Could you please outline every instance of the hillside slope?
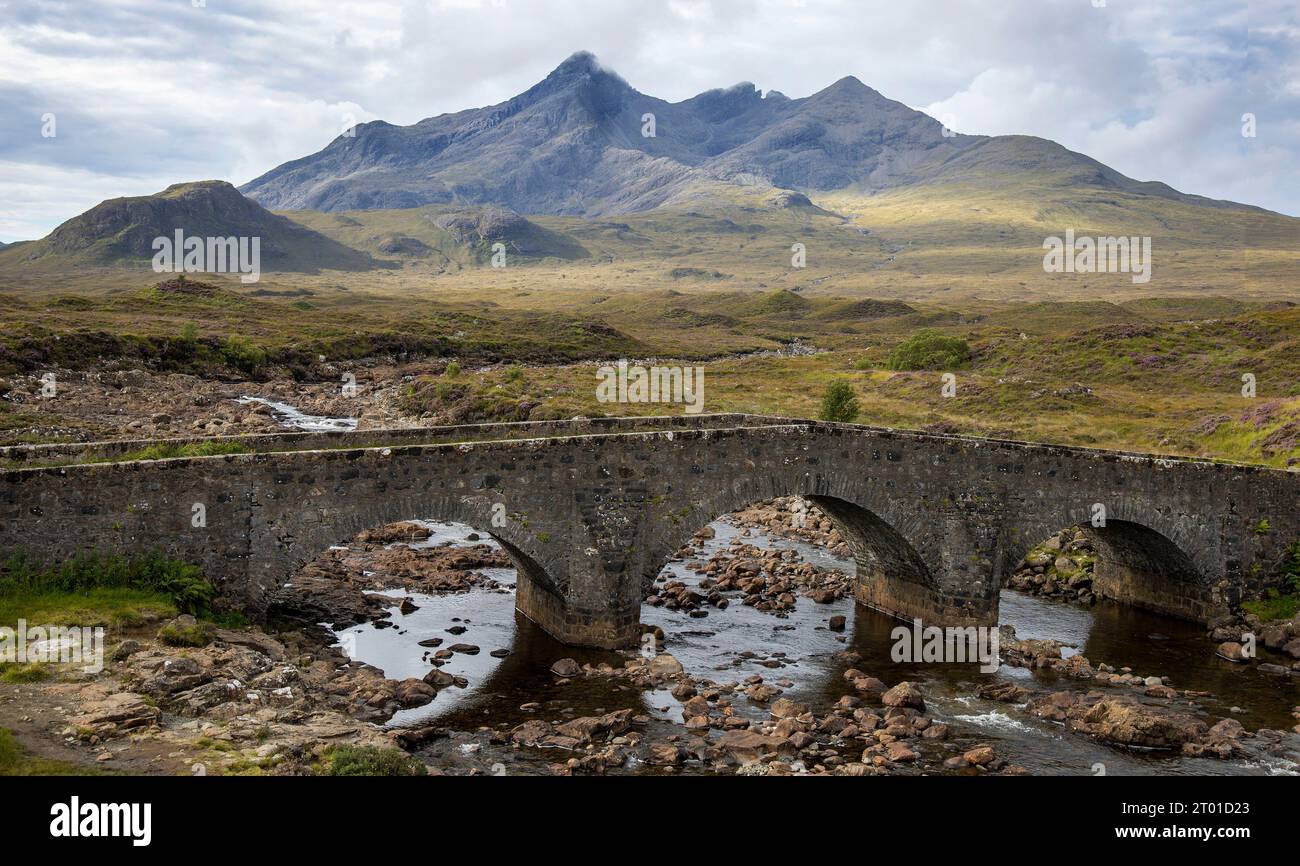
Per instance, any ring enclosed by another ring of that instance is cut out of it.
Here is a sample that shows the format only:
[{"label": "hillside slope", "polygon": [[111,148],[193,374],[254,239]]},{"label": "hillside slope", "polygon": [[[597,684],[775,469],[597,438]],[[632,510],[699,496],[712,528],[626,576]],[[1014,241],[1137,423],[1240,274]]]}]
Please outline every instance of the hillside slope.
[{"label": "hillside slope", "polygon": [[161,237],[173,239],[177,230],[187,237],[260,237],[260,253],[264,270],[315,273],[323,269],[355,271],[372,268],[380,264],[367,255],[348,247],[284,217],[269,212],[222,180],[175,184],[155,195],[110,199],[59,225],[46,238],[0,250],[0,266],[19,266],[40,270],[119,265],[148,265],[155,254],[154,240]]}]

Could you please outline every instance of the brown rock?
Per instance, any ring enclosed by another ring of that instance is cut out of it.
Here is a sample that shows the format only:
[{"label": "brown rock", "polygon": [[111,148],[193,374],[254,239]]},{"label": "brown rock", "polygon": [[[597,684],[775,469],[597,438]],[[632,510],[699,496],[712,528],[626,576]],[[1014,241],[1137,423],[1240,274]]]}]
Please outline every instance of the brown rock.
[{"label": "brown rock", "polygon": [[564,678],[570,678],[578,676],[581,672],[581,668],[575,660],[571,658],[565,658],[557,661],[550,668],[551,672],[557,676]]},{"label": "brown rock", "polygon": [[882,701],[886,707],[905,707],[924,712],[926,707],[922,692],[915,684],[905,681],[886,691],[882,696]]}]

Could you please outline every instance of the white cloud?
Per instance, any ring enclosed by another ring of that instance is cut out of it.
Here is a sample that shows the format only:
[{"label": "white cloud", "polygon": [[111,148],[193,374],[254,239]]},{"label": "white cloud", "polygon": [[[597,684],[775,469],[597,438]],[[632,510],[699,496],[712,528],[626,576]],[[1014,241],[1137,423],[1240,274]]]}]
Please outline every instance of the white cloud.
[{"label": "white cloud", "polygon": [[[1182,0],[1152,0],[1094,8],[1085,0],[899,3],[892,0],[548,0],[207,0],[206,8],[155,0],[104,0],[92,4],[0,1],[0,159],[31,171],[0,173],[0,240],[40,234],[78,211],[31,204],[33,185],[46,184],[38,200],[83,209],[96,196],[152,191],[167,182],[217,177],[241,184],[287,160],[313,153],[339,133],[346,115],[406,124],[432,115],[499,102],[535,83],[574,50],[589,49],[641,91],[675,100],[744,80],[798,98],[851,74],[893,99],[921,107],[965,132],[1034,134],[1052,138],[1140,179],[1165,181],[1182,190],[1300,213],[1300,63],[1296,12],[1286,0],[1204,0],[1193,14]],[[39,139],[39,115],[46,110],[59,114],[59,141]],[[1238,121],[1245,110],[1260,117],[1258,139],[1242,141]]]}]

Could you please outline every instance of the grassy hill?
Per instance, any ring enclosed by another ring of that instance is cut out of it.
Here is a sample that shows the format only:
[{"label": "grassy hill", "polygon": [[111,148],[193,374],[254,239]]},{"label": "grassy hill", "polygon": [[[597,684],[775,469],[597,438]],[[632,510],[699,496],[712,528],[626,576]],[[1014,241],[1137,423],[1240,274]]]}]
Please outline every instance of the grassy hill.
[{"label": "grassy hill", "polygon": [[81,268],[106,267],[140,268],[149,266],[155,253],[155,238],[173,239],[178,230],[186,237],[228,237],[259,238],[262,269],[288,272],[317,273],[324,269],[354,271],[373,269],[380,264],[367,255],[263,209],[223,180],[175,184],[155,195],[110,199],[56,227],[46,238],[0,250],[0,268],[65,275]]}]

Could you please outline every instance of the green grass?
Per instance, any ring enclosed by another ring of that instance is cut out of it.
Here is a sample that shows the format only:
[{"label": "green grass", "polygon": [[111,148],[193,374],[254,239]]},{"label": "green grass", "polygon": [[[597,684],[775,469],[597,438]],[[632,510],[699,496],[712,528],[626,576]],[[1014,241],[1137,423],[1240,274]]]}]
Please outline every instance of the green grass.
[{"label": "green grass", "polygon": [[50,677],[50,670],[45,664],[33,662],[31,663],[0,663],[0,682],[11,684],[30,684],[44,681]]},{"label": "green grass", "polygon": [[151,620],[174,616],[179,612],[168,595],[160,592],[124,587],[104,587],[79,591],[20,591],[0,592],[0,624],[15,625],[20,618],[32,623],[78,626],[130,627]]},{"label": "green grass", "polygon": [[197,443],[175,444],[159,444],[120,454],[107,459],[106,462],[123,462],[143,460],[155,460],[200,457],[252,453],[252,449],[244,443],[228,441],[206,441]]},{"label": "green grass", "polygon": [[[160,599],[176,610],[197,615],[209,614],[214,589],[197,567],[165,556],[157,552],[137,556],[105,555],[91,551],[53,565],[35,562],[24,554],[13,554],[0,571],[0,609],[28,610],[39,609],[42,603],[66,610],[105,603],[116,606],[136,602],[156,603]],[[147,594],[153,598],[129,597],[131,592]]]},{"label": "green grass", "polygon": [[1255,615],[1265,622],[1293,619],[1300,611],[1300,596],[1281,594],[1274,590],[1269,592],[1266,598],[1257,600],[1243,602],[1241,606],[1242,610]]},{"label": "green grass", "polygon": [[71,762],[50,759],[34,756],[20,745],[8,729],[0,728],[0,776],[16,777],[25,776],[68,776],[113,775],[97,766],[84,766]]}]

